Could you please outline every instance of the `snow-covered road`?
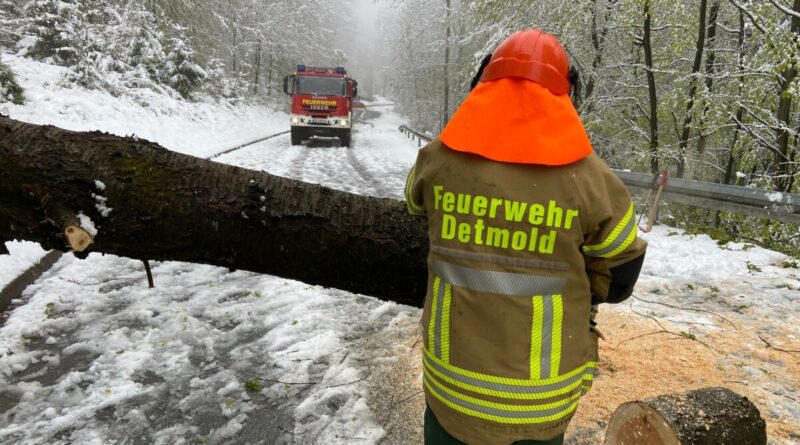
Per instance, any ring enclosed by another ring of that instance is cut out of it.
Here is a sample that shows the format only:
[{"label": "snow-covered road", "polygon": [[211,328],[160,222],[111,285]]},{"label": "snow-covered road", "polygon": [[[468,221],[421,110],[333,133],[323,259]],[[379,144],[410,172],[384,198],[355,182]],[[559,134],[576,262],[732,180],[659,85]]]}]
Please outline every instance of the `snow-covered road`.
[{"label": "snow-covered road", "polygon": [[288,134],[220,156],[217,161],[250,169],[264,171],[276,175],[323,185],[336,189],[366,195],[402,199],[406,175],[416,156],[417,147],[398,132],[398,127],[405,122],[389,110],[377,114],[380,118],[367,120],[356,126],[352,148],[339,147],[338,139],[330,138],[316,138],[305,142],[303,146],[291,146]]},{"label": "snow-covered road", "polygon": [[[24,293],[0,319],[0,444],[137,444],[224,443],[297,444],[421,444],[422,402],[420,391],[418,310],[361,296],[274,277],[186,263],[152,263],[157,288],[148,290],[141,262],[93,253],[84,261],[67,254]],[[720,245],[706,236],[693,236],[659,226],[646,237],[651,246],[635,300],[601,310],[600,326],[609,340],[601,344],[600,375],[570,427],[566,444],[591,445],[602,442],[604,426],[615,407],[623,401],[704,386],[724,385],[750,397],[768,422],[771,444],[800,444],[800,360],[794,351],[800,349],[800,276],[796,259],[745,244]],[[176,150],[204,157],[252,138],[285,130],[287,115],[259,107],[232,108],[213,104],[186,104],[146,95],[134,100],[58,86],[61,68],[10,58],[32,100],[25,106],[2,110],[19,119],[77,129],[97,128],[122,134],[138,133]],[[392,112],[390,101],[382,98],[358,127],[352,149],[340,148],[335,141],[315,140],[302,147],[291,147],[286,135],[216,158],[223,162],[362,194],[401,199],[404,179],[418,148],[396,130],[404,120]],[[11,255],[0,255],[0,287],[44,253],[36,244],[9,242]],[[140,103],[147,100],[170,112],[155,112]]]},{"label": "snow-covered road", "polygon": [[[403,342],[416,336],[418,310],[273,277],[189,264],[155,262],[153,270],[157,288],[146,289],[141,263],[127,259],[93,254],[84,262],[68,255],[25,292],[28,298],[17,302],[2,329],[0,381],[1,442],[72,443],[374,443],[387,434],[369,406],[370,389],[384,380],[399,352],[412,349]],[[388,113],[368,125],[361,125],[350,150],[329,140],[313,140],[305,147],[291,147],[287,135],[225,155],[218,160],[354,192],[391,197],[400,197],[405,176],[417,149],[398,132],[399,118]]]}]

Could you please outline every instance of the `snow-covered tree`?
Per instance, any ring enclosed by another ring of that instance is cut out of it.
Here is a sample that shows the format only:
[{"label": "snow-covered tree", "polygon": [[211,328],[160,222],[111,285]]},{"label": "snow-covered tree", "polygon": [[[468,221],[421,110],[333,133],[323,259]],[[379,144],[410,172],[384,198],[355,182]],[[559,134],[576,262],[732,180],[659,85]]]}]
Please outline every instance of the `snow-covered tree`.
[{"label": "snow-covered tree", "polygon": [[205,70],[195,62],[195,52],[186,43],[184,39],[176,37],[172,39],[163,74],[164,78],[168,84],[186,98],[190,97],[192,93],[208,76]]},{"label": "snow-covered tree", "polygon": [[130,1],[123,10],[122,25],[118,33],[123,40],[115,42],[117,53],[124,57],[125,63],[135,69],[139,77],[146,77],[150,79],[158,79],[162,68],[167,60],[167,56],[163,48],[164,34],[157,29],[157,22],[155,16],[147,10],[141,1]]},{"label": "snow-covered tree", "polygon": [[72,65],[79,61],[81,44],[81,32],[85,28],[84,15],[80,9],[80,0],[29,0],[22,8],[24,17],[20,31],[22,38],[19,43],[21,53],[41,60],[49,59],[59,64]]}]

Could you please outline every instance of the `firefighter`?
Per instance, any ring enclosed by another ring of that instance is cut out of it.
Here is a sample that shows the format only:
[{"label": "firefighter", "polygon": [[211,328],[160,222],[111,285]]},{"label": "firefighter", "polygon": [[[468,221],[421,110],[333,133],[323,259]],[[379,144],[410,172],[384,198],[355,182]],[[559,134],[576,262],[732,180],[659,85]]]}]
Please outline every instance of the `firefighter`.
[{"label": "firefighter", "polygon": [[598,334],[592,315],[593,304],[620,302],[630,296],[644,260],[646,243],[638,237],[633,205],[628,190],[595,153],[569,96],[573,80],[566,52],[555,37],[536,29],[514,33],[495,50],[476,77],[476,84],[437,139],[422,149],[408,177],[405,193],[409,212],[426,217],[430,242],[427,294],[422,317],[424,388],[427,405],[424,428],[426,445],[470,443],[474,445],[559,444],[582,396],[590,389],[598,368]]}]

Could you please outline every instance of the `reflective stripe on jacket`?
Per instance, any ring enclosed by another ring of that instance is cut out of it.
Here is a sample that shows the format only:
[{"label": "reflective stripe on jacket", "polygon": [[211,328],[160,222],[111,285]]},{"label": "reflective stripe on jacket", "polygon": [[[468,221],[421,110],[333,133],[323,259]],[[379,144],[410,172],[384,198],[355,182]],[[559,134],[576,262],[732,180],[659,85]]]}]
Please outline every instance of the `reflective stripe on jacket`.
[{"label": "reflective stripe on jacket", "polygon": [[595,154],[568,165],[553,167],[495,162],[475,155],[452,151],[436,139],[420,151],[416,164],[408,176],[405,192],[409,212],[427,217],[430,241],[428,289],[422,318],[424,385],[427,401],[442,426],[456,438],[470,444],[509,444],[520,439],[547,440],[563,433],[581,398],[590,388],[597,369],[597,336],[589,330],[592,294],[601,300],[609,293],[610,269],[642,255],[647,245],[638,237],[631,199],[626,187]]}]

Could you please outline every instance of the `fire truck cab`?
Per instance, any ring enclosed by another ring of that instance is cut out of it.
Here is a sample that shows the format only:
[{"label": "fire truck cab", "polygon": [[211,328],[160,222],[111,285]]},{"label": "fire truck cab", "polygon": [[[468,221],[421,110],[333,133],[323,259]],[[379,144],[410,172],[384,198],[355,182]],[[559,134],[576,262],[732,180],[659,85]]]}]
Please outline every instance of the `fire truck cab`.
[{"label": "fire truck cab", "polygon": [[351,142],[352,124],[353,98],[357,96],[357,82],[349,76],[344,67],[328,68],[298,65],[297,72],[284,78],[284,92],[291,97],[291,145],[301,145],[303,141],[315,136],[337,137],[340,141],[341,146],[349,147]]}]

